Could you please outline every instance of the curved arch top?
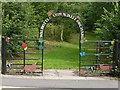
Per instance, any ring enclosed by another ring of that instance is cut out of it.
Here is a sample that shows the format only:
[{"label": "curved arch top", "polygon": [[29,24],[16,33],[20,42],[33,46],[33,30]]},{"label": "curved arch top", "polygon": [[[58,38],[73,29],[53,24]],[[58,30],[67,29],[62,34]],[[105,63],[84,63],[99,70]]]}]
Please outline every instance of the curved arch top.
[{"label": "curved arch top", "polygon": [[74,16],[67,13],[56,13],[48,12],[48,17],[45,19],[40,28],[39,34],[39,38],[44,39],[44,31],[47,24],[52,18],[57,17],[66,17],[71,19],[75,21],[77,24],[80,30],[81,41],[82,40],[84,39],[84,31],[81,23],[80,22],[80,17],[78,16]]}]

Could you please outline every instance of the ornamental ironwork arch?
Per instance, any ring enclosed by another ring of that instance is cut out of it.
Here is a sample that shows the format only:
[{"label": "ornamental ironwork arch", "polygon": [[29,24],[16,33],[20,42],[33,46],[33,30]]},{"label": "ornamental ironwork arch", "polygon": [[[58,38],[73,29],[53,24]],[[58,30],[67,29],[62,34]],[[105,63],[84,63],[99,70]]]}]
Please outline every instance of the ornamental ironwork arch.
[{"label": "ornamental ironwork arch", "polygon": [[66,17],[71,19],[75,21],[77,24],[79,28],[80,32],[80,39],[83,40],[84,40],[84,32],[83,27],[80,21],[80,17],[78,16],[74,16],[70,14],[66,13],[58,13],[48,12],[48,16],[44,21],[41,26],[39,32],[39,38],[43,40],[44,40],[44,31],[47,24],[47,22],[48,24],[50,20],[55,17]]},{"label": "ornamental ironwork arch", "polygon": [[[44,38],[44,34],[45,28],[47,24],[48,22],[49,24],[49,22],[52,18],[59,17],[64,17],[69,18],[75,21],[77,24],[79,28],[80,33],[79,42],[79,53],[81,50],[81,45],[82,41],[86,40],[85,39],[84,36],[84,32],[83,27],[80,21],[80,17],[78,16],[74,16],[70,14],[66,13],[58,13],[48,12],[48,16],[44,21],[41,26],[39,30],[39,37],[38,35],[39,40],[42,40],[43,42]],[[43,55],[44,49],[42,49],[42,72],[43,70]],[[79,58],[79,73],[80,71],[80,56]],[[42,44],[43,48],[44,46],[44,41]],[[80,73],[79,74],[80,76]]]}]

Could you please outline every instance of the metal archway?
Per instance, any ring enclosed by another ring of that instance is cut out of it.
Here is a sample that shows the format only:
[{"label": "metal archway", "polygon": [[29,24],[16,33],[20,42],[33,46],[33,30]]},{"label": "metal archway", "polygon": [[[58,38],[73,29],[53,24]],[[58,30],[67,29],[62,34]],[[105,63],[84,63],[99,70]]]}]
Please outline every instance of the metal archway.
[{"label": "metal archway", "polygon": [[48,16],[44,21],[41,26],[39,32],[39,37],[40,39],[44,39],[44,31],[47,24],[52,18],[59,17],[66,17],[71,19],[75,21],[77,24],[80,30],[81,41],[82,40],[84,39],[84,31],[82,26],[80,22],[80,17],[78,16],[74,16],[70,14],[66,13],[58,13],[48,12]]},{"label": "metal archway", "polygon": [[[81,51],[81,43],[84,39],[84,32],[83,27],[80,21],[80,17],[78,16],[74,16],[70,14],[66,13],[54,13],[50,11],[48,12],[48,16],[44,21],[41,26],[39,30],[39,34],[38,38],[42,40],[44,40],[44,34],[45,28],[47,24],[48,22],[49,24],[49,22],[52,18],[59,17],[64,17],[69,18],[73,20],[77,23],[78,26],[80,31],[79,44],[79,52]],[[42,48],[42,62],[43,62],[43,54],[44,50]],[[80,57],[79,59],[79,72],[80,70]],[[44,42],[43,41],[42,46],[44,46]],[[43,67],[43,63],[42,63],[42,67]],[[43,69],[44,68],[42,68],[42,69]],[[78,54],[79,54],[79,53],[78,53]]]}]

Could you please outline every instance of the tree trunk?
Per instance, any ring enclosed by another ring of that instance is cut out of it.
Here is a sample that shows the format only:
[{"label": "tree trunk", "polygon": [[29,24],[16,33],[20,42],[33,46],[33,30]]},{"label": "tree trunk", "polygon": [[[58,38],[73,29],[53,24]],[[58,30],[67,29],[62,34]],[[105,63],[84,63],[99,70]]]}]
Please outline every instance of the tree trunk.
[{"label": "tree trunk", "polygon": [[62,25],[61,34],[61,41],[63,41],[63,27]]}]

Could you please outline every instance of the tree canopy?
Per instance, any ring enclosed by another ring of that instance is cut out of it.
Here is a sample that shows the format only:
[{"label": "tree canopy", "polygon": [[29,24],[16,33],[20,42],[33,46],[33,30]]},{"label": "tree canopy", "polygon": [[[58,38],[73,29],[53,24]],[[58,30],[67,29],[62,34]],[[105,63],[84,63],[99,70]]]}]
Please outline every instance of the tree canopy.
[{"label": "tree canopy", "polygon": [[[104,39],[108,39],[106,37],[110,40],[114,38],[115,39],[120,39],[119,36],[120,31],[119,22],[120,24],[119,15],[120,11],[119,10],[119,3],[105,2],[107,3],[97,2],[90,2],[86,3],[78,2],[80,3],[72,2],[20,2],[9,2],[5,3],[2,3],[2,11],[3,15],[2,18],[3,21],[2,26],[2,32],[3,36],[8,37],[22,37],[22,38],[26,37],[30,38],[33,37],[37,37],[38,33],[38,28],[39,30],[40,26],[47,16],[48,11],[59,12],[63,12],[71,14],[76,16],[80,16],[81,21],[85,31],[96,32],[100,37],[101,35],[100,34],[104,33]],[[56,30],[55,36],[53,37],[58,39],[56,40],[60,40],[60,36],[59,32],[61,33],[63,29],[63,38],[66,42],[70,37],[70,34],[74,32],[74,33],[78,33],[78,29],[73,21],[65,18],[59,17],[60,18],[55,18],[51,20],[49,26],[48,24],[46,30],[46,34],[48,34],[47,32],[50,32],[52,35],[53,30]],[[48,36],[50,36],[49,35],[45,35]],[[45,38],[48,39],[50,38]]]},{"label": "tree canopy", "polygon": [[113,3],[114,8],[110,11],[112,12],[108,11],[106,8],[102,8],[104,9],[104,13],[102,14],[100,19],[96,21],[98,22],[95,23],[96,27],[96,33],[103,39],[111,40],[115,39],[119,39],[120,41],[120,8],[119,3]]}]

